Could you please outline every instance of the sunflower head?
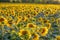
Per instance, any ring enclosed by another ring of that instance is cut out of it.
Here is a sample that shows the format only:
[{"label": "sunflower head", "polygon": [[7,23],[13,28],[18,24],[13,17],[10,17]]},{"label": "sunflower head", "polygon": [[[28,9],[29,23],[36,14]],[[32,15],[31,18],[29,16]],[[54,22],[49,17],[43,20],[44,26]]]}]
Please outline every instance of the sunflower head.
[{"label": "sunflower head", "polygon": [[33,38],[32,40],[39,40],[39,35],[36,33],[34,33],[32,34]]},{"label": "sunflower head", "polygon": [[19,33],[19,36],[24,36],[22,37],[27,36],[28,36],[30,39],[31,35],[29,30],[27,30],[21,29]]},{"label": "sunflower head", "polygon": [[43,18],[41,17],[37,20],[41,22],[42,20],[43,22]]},{"label": "sunflower head", "polygon": [[47,27],[43,27],[39,30],[40,32],[41,37],[42,36],[46,36],[48,32],[48,31]]},{"label": "sunflower head", "polygon": [[51,11],[47,9],[48,10],[44,11],[45,16],[48,16],[51,12]]},{"label": "sunflower head", "polygon": [[17,24],[22,21],[22,16],[18,16],[18,20],[16,21],[16,25]]},{"label": "sunflower head", "polygon": [[0,22],[4,21],[4,18],[0,18]]},{"label": "sunflower head", "polygon": [[31,18],[31,14],[27,14],[25,15],[29,18]]},{"label": "sunflower head", "polygon": [[25,30],[20,30],[19,34],[21,35],[25,35],[29,33]]},{"label": "sunflower head", "polygon": [[60,40],[60,36],[56,36],[56,39],[59,40]]},{"label": "sunflower head", "polygon": [[32,23],[28,23],[27,26],[27,27],[31,28],[35,28],[36,26],[36,25]]},{"label": "sunflower head", "polygon": [[18,16],[18,20],[22,21],[20,20],[22,20],[22,16]]},{"label": "sunflower head", "polygon": [[31,15],[36,16],[37,16],[37,13],[35,12]]},{"label": "sunflower head", "polygon": [[11,12],[11,15],[15,16],[15,13],[13,9]]},{"label": "sunflower head", "polygon": [[59,17],[56,21],[59,26],[60,24],[60,19]]},{"label": "sunflower head", "polygon": [[25,15],[22,19],[22,21],[27,21],[28,19]]},{"label": "sunflower head", "polygon": [[51,27],[51,23],[46,23],[47,30],[48,29],[52,28]]},{"label": "sunflower head", "polygon": [[54,16],[53,18],[52,16],[50,19],[51,22],[54,22],[55,20]]},{"label": "sunflower head", "polygon": [[51,21],[47,20],[44,20],[44,23],[49,23]]}]

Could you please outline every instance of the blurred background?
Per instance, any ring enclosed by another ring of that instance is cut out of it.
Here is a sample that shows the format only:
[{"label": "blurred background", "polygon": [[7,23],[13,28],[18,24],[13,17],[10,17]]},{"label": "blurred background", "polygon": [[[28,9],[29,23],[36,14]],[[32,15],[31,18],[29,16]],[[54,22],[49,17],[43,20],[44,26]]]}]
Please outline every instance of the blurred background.
[{"label": "blurred background", "polygon": [[60,0],[0,0],[0,2],[7,2],[18,3],[52,3],[56,4],[56,3],[60,4]]}]

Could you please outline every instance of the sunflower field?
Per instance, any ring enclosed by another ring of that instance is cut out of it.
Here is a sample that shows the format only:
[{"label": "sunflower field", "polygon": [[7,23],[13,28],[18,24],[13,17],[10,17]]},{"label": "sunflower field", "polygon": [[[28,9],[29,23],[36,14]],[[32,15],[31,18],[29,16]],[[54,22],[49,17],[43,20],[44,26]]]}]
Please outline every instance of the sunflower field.
[{"label": "sunflower field", "polygon": [[18,4],[20,3],[15,4],[11,3],[13,4],[9,3],[3,3],[3,6],[2,3],[0,3],[0,40],[60,40],[60,5],[50,4]]}]

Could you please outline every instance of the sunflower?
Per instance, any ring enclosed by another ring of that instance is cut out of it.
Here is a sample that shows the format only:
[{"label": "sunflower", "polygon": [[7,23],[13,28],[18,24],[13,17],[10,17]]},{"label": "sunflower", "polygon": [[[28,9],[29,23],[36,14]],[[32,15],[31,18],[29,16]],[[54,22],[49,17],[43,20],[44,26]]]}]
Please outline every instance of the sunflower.
[{"label": "sunflower", "polygon": [[49,23],[49,20],[44,20],[44,23]]},{"label": "sunflower", "polygon": [[34,11],[32,14],[33,18],[35,16],[37,16],[37,14],[39,14]]},{"label": "sunflower", "polygon": [[4,20],[5,25],[6,25],[10,28],[12,28],[10,24],[9,24],[7,19],[5,17]]},{"label": "sunflower", "polygon": [[21,29],[18,34],[20,35],[18,36],[23,36],[24,38],[24,35],[28,35],[29,39],[31,36],[31,34],[29,30],[27,30]]},{"label": "sunflower", "polygon": [[52,16],[53,15],[57,12],[57,9],[53,8],[51,12],[52,12]]},{"label": "sunflower", "polygon": [[22,16],[18,16],[18,20],[16,24],[17,24],[22,20]]},{"label": "sunflower", "polygon": [[4,23],[4,17],[2,16],[0,16],[0,24],[3,25]]},{"label": "sunflower", "polygon": [[60,35],[58,36],[56,36],[56,40],[60,40]]},{"label": "sunflower", "polygon": [[41,37],[42,36],[46,36],[48,32],[48,31],[47,27],[43,27],[39,30],[40,32]]},{"label": "sunflower", "polygon": [[46,23],[47,30],[48,29],[52,28],[51,27],[51,23]]},{"label": "sunflower", "polygon": [[0,22],[4,22],[8,20],[2,16],[0,16]]},{"label": "sunflower", "polygon": [[60,25],[60,18],[59,18],[57,19],[56,20],[57,24]]},{"label": "sunflower", "polygon": [[1,13],[5,13],[4,10],[1,10]]},{"label": "sunflower", "polygon": [[36,13],[39,13],[39,7],[35,7],[34,10]]},{"label": "sunflower", "polygon": [[50,10],[45,10],[44,12],[45,16],[47,16],[51,13]]},{"label": "sunflower", "polygon": [[15,16],[15,11],[13,9],[11,12],[11,15]]},{"label": "sunflower", "polygon": [[39,35],[37,33],[33,33],[32,36],[33,36],[32,40],[39,40]]},{"label": "sunflower", "polygon": [[42,26],[44,23],[45,18],[40,17],[39,19],[38,17],[38,21],[41,22]]},{"label": "sunflower", "polygon": [[32,23],[28,23],[27,26],[29,28],[35,28],[36,26],[36,25]]},{"label": "sunflower", "polygon": [[0,18],[0,22],[4,21],[4,18]]},{"label": "sunflower", "polygon": [[31,18],[31,14],[27,14],[25,15],[29,18]]},{"label": "sunflower", "polygon": [[54,16],[53,18],[52,16],[50,19],[51,22],[54,22],[55,20]]},{"label": "sunflower", "polygon": [[40,22],[44,21],[43,20],[43,18],[41,17],[37,20]]},{"label": "sunflower", "polygon": [[22,19],[22,21],[27,21],[28,19],[25,15]]}]

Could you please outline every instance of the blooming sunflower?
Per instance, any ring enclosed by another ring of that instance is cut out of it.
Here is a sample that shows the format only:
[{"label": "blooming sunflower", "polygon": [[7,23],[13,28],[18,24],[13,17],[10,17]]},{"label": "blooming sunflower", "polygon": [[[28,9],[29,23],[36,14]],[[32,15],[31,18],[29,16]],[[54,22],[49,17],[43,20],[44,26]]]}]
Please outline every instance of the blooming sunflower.
[{"label": "blooming sunflower", "polygon": [[54,15],[57,11],[56,7],[55,9],[54,7],[51,12],[52,12],[52,15]]},{"label": "blooming sunflower", "polygon": [[3,13],[4,15],[5,11],[4,10],[0,10],[0,13]]},{"label": "blooming sunflower", "polygon": [[51,13],[50,10],[45,10],[44,13],[45,16],[47,16]]},{"label": "blooming sunflower", "polygon": [[4,18],[0,18],[0,22],[4,21]]},{"label": "blooming sunflower", "polygon": [[53,18],[52,16],[49,20],[52,22],[56,21],[55,20],[54,16]]},{"label": "blooming sunflower", "polygon": [[46,36],[48,32],[48,31],[47,27],[43,27],[39,30],[40,32],[41,37],[42,36]]},{"label": "blooming sunflower", "polygon": [[60,19],[59,17],[56,21],[59,26],[60,24]]},{"label": "blooming sunflower", "polygon": [[31,36],[30,31],[28,30],[21,29],[18,34],[20,35],[18,36],[21,36],[28,35],[29,39]]},{"label": "blooming sunflower", "polygon": [[51,21],[47,20],[44,20],[44,23],[49,23]]},{"label": "blooming sunflower", "polygon": [[4,19],[4,24],[8,26],[10,28],[12,28],[10,24],[11,24],[11,22],[7,22],[9,21],[5,18]]},{"label": "blooming sunflower", "polygon": [[36,17],[38,13],[34,11],[32,14],[33,18],[35,15]]},{"label": "blooming sunflower", "polygon": [[4,17],[2,16],[0,16],[0,25],[3,25],[4,23]]},{"label": "blooming sunflower", "polygon": [[29,28],[35,28],[36,26],[36,25],[32,23],[28,23],[27,26]]},{"label": "blooming sunflower", "polygon": [[18,20],[16,24],[17,24],[22,20],[22,16],[18,16]]},{"label": "blooming sunflower", "polygon": [[33,36],[32,40],[39,40],[39,35],[37,33],[33,33],[32,36]]},{"label": "blooming sunflower", "polygon": [[22,19],[22,21],[27,21],[28,19],[25,15]]},{"label": "blooming sunflower", "polygon": [[37,20],[40,22],[44,21],[43,20],[43,18],[41,17]]},{"label": "blooming sunflower", "polygon": [[31,18],[31,14],[27,14],[25,15],[29,18]]},{"label": "blooming sunflower", "polygon": [[46,23],[47,30],[48,29],[50,29],[51,25],[51,23]]},{"label": "blooming sunflower", "polygon": [[56,36],[56,40],[60,40],[60,35],[58,36]]},{"label": "blooming sunflower", "polygon": [[11,15],[15,16],[15,13],[13,9],[11,12]]}]

